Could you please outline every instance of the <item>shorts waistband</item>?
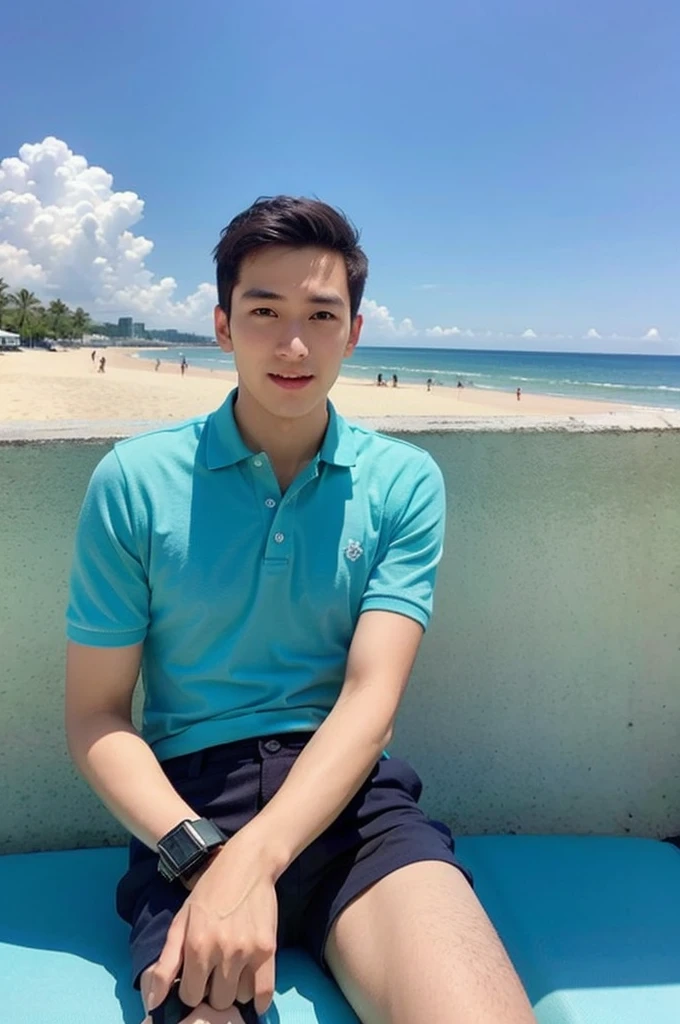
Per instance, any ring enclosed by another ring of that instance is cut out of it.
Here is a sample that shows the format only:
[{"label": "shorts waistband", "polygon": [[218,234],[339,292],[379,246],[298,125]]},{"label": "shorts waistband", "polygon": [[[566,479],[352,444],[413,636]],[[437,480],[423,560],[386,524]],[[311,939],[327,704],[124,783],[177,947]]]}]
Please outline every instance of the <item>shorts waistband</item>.
[{"label": "shorts waistband", "polygon": [[314,735],[313,731],[299,731],[245,739],[209,747],[202,750],[167,759],[161,762],[162,769],[169,778],[194,778],[199,776],[210,766],[245,761],[250,761],[277,755],[284,751],[299,753]]}]

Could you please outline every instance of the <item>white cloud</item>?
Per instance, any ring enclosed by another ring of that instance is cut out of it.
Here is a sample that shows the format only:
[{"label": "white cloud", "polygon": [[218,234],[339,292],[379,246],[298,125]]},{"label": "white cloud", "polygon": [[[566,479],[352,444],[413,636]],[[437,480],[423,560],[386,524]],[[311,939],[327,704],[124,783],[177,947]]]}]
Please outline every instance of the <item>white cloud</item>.
[{"label": "white cloud", "polygon": [[425,332],[426,336],[433,337],[443,337],[461,335],[461,329],[455,326],[444,328],[436,324],[434,327],[426,329]]},{"label": "white cloud", "polygon": [[660,333],[658,329],[652,326],[643,336],[643,340],[650,341],[655,341],[660,340]]},{"label": "white cloud", "polygon": [[537,335],[533,329],[529,328],[521,334],[521,338],[528,339],[536,339]]},{"label": "white cloud", "polygon": [[426,283],[421,285],[417,286],[418,290],[425,290],[423,291],[436,290],[438,287],[438,285],[431,283]]},{"label": "white cloud", "polygon": [[90,166],[84,156],[73,153],[64,141],[50,136],[39,143],[22,145],[17,156],[0,161],[0,273],[14,288],[29,287],[45,300],[57,295],[69,303],[84,305],[92,315],[103,319],[129,314],[158,325],[201,330],[209,327],[216,298],[215,285],[205,282],[183,300],[176,298],[177,283],[171,276],[158,279],[144,264],[154,247],[153,242],[131,230],[143,217],[144,201],[133,191],[114,191],[113,176],[101,167]]},{"label": "white cloud", "polygon": [[590,328],[583,337],[586,339],[592,339],[594,340],[601,339],[601,336],[595,328]]},{"label": "white cloud", "polygon": [[413,321],[407,317],[397,322],[386,306],[381,306],[373,299],[363,299],[361,310],[368,329],[377,329],[380,333],[397,337],[407,337],[417,334]]}]

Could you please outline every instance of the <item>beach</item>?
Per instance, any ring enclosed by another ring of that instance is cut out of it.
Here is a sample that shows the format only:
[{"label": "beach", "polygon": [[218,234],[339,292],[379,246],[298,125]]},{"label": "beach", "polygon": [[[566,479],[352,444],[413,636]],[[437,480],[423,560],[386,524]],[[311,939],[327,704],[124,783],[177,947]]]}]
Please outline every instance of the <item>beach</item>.
[{"label": "beach", "polygon": [[[236,382],[236,373],[191,367],[191,353],[188,349],[189,370],[182,378],[178,363],[163,363],[156,373],[153,360],[133,358],[135,350],[112,347],[97,350],[97,357],[106,356],[106,373],[98,373],[89,348],[62,351],[28,350],[0,354],[0,422],[111,421],[139,422],[150,421],[178,421],[216,409]],[[340,413],[350,418],[399,416],[476,417],[512,416],[561,417],[640,411],[638,407],[615,403],[523,393],[520,402],[512,392],[436,386],[429,393],[423,385],[401,384],[396,388],[376,386],[374,382],[340,376],[329,396]]]}]

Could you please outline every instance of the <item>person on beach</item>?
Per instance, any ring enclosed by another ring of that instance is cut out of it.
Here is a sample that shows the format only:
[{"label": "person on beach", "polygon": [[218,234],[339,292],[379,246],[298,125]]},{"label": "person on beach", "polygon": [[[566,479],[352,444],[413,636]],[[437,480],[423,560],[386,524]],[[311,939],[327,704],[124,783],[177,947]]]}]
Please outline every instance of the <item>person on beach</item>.
[{"label": "person on beach", "polygon": [[96,350],[93,350],[91,353],[91,360],[93,364],[94,365],[96,357]]},{"label": "person on beach", "polygon": [[393,373],[392,378],[392,387],[397,387],[398,385],[398,378],[396,373]]},{"label": "person on beach", "polygon": [[426,383],[426,387],[428,392],[431,392],[433,382],[432,378],[428,378]]},{"label": "person on beach", "polygon": [[[420,642],[430,618],[445,519],[444,482],[438,466],[424,449],[346,422],[327,399],[345,358],[355,350],[363,324],[359,310],[368,268],[356,231],[340,212],[318,200],[281,197],[259,200],[227,224],[215,249],[218,301],[213,317],[218,345],[234,357],[239,383],[215,412],[117,443],[96,467],[85,495],[76,534],[67,613],[66,728],[70,754],[86,779],[131,835],[128,870],[117,887],[117,911],[131,927],[132,976],[156,1020],[239,1024],[265,1012],[274,993],[276,949],[301,945],[337,982],[363,1024],[426,1021],[430,1024],[529,1024],[535,1019],[515,973],[456,856],[449,828],[428,818],[418,806],[422,782],[407,761],[384,754]],[[132,723],[132,697],[141,667],[145,697],[141,730]]]},{"label": "person on beach", "polygon": [[457,389],[462,389],[464,386],[461,380],[459,379],[457,383]]},{"label": "person on beach", "polygon": [[521,397],[521,387],[517,387],[516,391],[516,395],[517,401],[520,401]]},{"label": "person on beach", "polygon": [[382,386],[384,382],[383,379],[383,373],[379,372],[376,379],[376,383],[378,387]]},{"label": "person on beach", "polygon": [[99,364],[98,371],[100,373],[105,373],[106,360],[105,356],[101,356],[99,360]]},{"label": "person on beach", "polygon": [[160,368],[161,364],[161,360],[157,358],[155,362],[155,371],[158,372]]},{"label": "person on beach", "polygon": [[180,366],[181,376],[183,377],[188,367],[188,364],[185,357],[182,357],[182,360]]}]

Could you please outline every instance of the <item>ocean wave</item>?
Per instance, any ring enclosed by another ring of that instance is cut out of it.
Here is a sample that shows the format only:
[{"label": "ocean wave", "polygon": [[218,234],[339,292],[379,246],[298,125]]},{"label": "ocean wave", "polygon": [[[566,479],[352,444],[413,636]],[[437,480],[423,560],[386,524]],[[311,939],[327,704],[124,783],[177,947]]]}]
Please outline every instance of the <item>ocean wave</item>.
[{"label": "ocean wave", "polygon": [[559,383],[576,386],[631,390],[646,391],[653,391],[657,390],[675,392],[680,393],[680,388],[666,385],[654,385],[650,384],[640,385],[609,382],[580,381],[567,379]]},{"label": "ocean wave", "polygon": [[424,368],[409,366],[391,364],[386,362],[384,365],[389,366],[389,370],[381,370],[381,366],[360,364],[352,362],[343,366],[342,372],[349,370],[364,370],[376,374],[379,372],[398,372],[422,375],[432,375],[476,378],[489,377],[493,375],[446,368]]}]

